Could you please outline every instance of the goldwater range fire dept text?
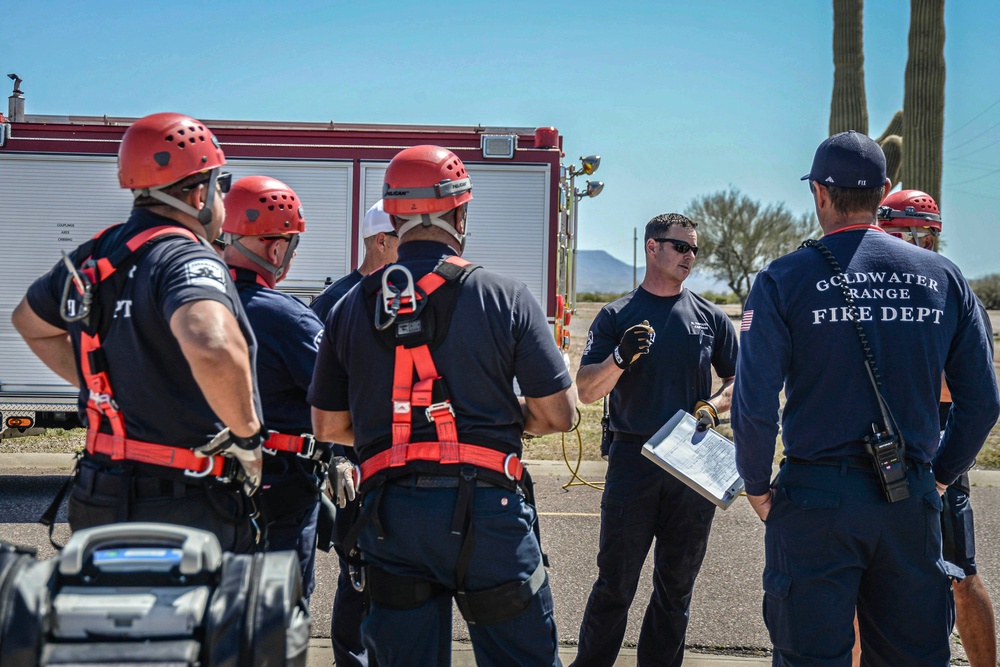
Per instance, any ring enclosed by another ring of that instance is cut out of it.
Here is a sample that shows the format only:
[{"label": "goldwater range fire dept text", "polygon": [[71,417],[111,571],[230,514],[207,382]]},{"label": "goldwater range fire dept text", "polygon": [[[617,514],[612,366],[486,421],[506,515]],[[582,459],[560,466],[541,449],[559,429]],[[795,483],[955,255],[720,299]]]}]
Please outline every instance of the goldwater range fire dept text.
[{"label": "goldwater range fire dept text", "polygon": [[[911,273],[856,272],[838,275],[816,283],[815,287],[818,292],[828,291],[831,287],[839,288],[843,285],[853,285],[847,290],[853,300],[907,300],[911,298],[911,289],[922,289],[938,291],[938,281],[923,275]],[[939,325],[944,311],[936,308],[894,305],[868,306],[858,305],[857,309],[859,321],[873,321],[876,317],[880,321],[923,322],[928,321]],[[841,306],[813,310],[813,324],[851,321],[848,306]]]}]

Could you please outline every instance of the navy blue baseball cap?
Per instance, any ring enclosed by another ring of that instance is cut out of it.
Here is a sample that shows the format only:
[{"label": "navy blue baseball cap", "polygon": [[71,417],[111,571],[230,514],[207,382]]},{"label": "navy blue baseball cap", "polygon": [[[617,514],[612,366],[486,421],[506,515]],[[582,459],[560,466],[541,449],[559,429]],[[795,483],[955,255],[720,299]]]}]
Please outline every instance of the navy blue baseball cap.
[{"label": "navy blue baseball cap", "polygon": [[801,179],[844,188],[869,188],[882,187],[886,179],[886,163],[884,154],[880,146],[867,135],[851,130],[831,136],[820,144],[816,152],[810,172]]}]

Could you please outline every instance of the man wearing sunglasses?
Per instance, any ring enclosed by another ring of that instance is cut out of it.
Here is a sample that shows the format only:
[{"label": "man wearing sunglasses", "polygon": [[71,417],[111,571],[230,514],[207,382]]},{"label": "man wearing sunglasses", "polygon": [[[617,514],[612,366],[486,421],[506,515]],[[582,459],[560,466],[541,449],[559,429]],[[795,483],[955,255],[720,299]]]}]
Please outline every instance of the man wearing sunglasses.
[{"label": "man wearing sunglasses", "polygon": [[[953,611],[947,570],[941,556],[941,495],[972,463],[1000,413],[1000,401],[988,335],[971,289],[955,265],[943,257],[892,238],[876,225],[879,206],[890,188],[881,147],[865,134],[849,131],[821,142],[807,176],[823,238],[771,262],[757,274],[745,306],[732,411],[737,463],[752,508],[764,522],[763,616],[774,647],[774,665],[819,667],[850,664],[855,637],[853,621],[856,609],[866,664],[936,667],[949,664],[949,621]],[[942,439],[938,411],[942,373],[951,387],[954,405]],[[771,479],[779,421],[779,393],[787,399],[780,413],[781,437],[785,459],[773,483]]]},{"label": "man wearing sunglasses", "polygon": [[220,171],[226,160],[215,136],[199,121],[179,114],[161,113],[137,120],[125,133],[118,153],[119,183],[134,194],[134,207],[127,223],[106,229],[98,238],[82,245],[32,285],[13,315],[13,323],[34,352],[60,377],[81,388],[79,403],[87,425],[86,451],[78,467],[69,497],[68,516],[72,530],[124,521],[159,521],[204,529],[216,534],[224,551],[249,552],[255,548],[252,495],[260,481],[262,424],[254,367],[256,343],[234,285],[209,241],[219,236],[224,218],[222,194],[230,180]]},{"label": "man wearing sunglasses", "polygon": [[[728,410],[737,356],[737,337],[730,320],[720,308],[683,287],[698,254],[696,223],[679,214],[665,214],[648,221],[643,237],[647,271],[639,288],[603,308],[592,324],[577,379],[580,400],[588,404],[610,394],[610,427],[612,438],[603,500],[597,579],[591,592],[580,631],[578,655],[573,666],[613,665],[622,645],[628,613],[649,548],[655,538],[653,593],[646,610],[638,643],[639,665],[681,665],[692,589],[704,557],[716,506],[641,454],[642,445],[680,409],[695,413],[704,425],[717,425],[718,414]],[[722,381],[722,387],[712,394],[712,369]]]},{"label": "man wearing sunglasses", "polygon": [[[953,583],[956,611],[955,622],[967,657],[972,667],[996,666],[996,640],[994,610],[987,590],[978,572],[975,556],[973,512],[970,499],[971,485],[966,471],[950,486],[943,497],[945,507],[941,515],[942,523],[943,553],[945,560],[962,570],[965,576]],[[936,250],[937,240],[943,226],[938,205],[930,195],[917,190],[901,190],[890,194],[883,201],[878,212],[879,226],[891,235],[929,250]],[[940,429],[944,431],[952,404],[947,385],[943,383],[940,407]],[[992,333],[989,318],[980,301],[978,305],[992,343]]]}]

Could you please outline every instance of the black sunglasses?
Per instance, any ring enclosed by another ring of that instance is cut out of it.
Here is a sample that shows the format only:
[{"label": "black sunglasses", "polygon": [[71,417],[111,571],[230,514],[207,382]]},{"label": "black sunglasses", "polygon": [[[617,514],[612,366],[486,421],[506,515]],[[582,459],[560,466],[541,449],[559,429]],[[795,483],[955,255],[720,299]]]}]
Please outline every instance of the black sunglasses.
[{"label": "black sunglasses", "polygon": [[686,242],[669,238],[653,238],[653,240],[659,243],[671,243],[675,251],[681,254],[687,254],[690,250],[696,257],[699,249],[698,246],[692,245]]},{"label": "black sunglasses", "polygon": [[[230,191],[233,177],[231,173],[227,172],[223,172],[218,175],[216,181],[216,185],[219,191],[224,194],[228,193]],[[210,182],[210,178],[181,189],[186,192],[202,185],[206,185]]]}]

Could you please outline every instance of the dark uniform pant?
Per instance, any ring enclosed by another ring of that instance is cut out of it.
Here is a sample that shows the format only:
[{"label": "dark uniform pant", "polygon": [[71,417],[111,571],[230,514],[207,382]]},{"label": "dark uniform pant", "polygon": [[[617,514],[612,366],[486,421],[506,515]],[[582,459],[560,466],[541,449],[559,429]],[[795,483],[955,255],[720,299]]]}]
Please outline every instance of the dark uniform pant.
[{"label": "dark uniform pant", "polygon": [[251,522],[249,501],[236,485],[223,485],[207,480],[188,478],[172,472],[168,478],[150,473],[152,466],[138,467],[128,463],[104,464],[85,456],[81,462],[68,501],[68,520],[72,530],[123,522],[158,522],[188,526],[212,532],[217,536],[223,550],[238,553],[251,553],[255,550],[256,532]]},{"label": "dark uniform pant", "polygon": [[978,573],[975,558],[975,542],[973,508],[970,503],[968,474],[965,474],[954,484],[947,489],[944,498],[944,507],[942,515],[942,534],[944,559],[962,569],[967,577]]},{"label": "dark uniform pant", "polygon": [[[361,624],[369,610],[369,597],[366,591],[357,591],[352,584],[347,563],[343,558],[339,558],[339,572],[331,619],[331,639],[335,664],[350,667],[365,667],[376,664],[367,653],[361,640]],[[355,521],[360,510],[360,498],[348,502],[344,508],[338,508],[335,523],[335,528],[338,542],[342,542]]]},{"label": "dark uniform pant", "polygon": [[280,453],[273,455],[265,455],[262,487],[258,494],[263,518],[267,526],[267,551],[292,550],[299,558],[304,596],[308,602],[315,585],[314,567],[319,509],[320,477],[309,470],[314,463],[300,459],[293,454]]},{"label": "dark uniform pant", "polygon": [[[391,574],[418,577],[452,588],[456,587],[455,570],[463,538],[450,532],[458,488],[426,488],[389,483],[381,492],[379,513],[385,539],[379,539],[377,521],[369,521],[358,540],[367,562]],[[469,591],[487,590],[510,582],[527,580],[541,561],[540,547],[531,529],[536,519],[535,509],[518,494],[498,487],[484,486],[475,489],[471,518],[474,543],[465,583]],[[431,599],[413,610],[390,609],[374,601],[362,627],[363,642],[381,667],[420,665],[424,667],[451,665],[452,597],[446,594]],[[560,665],[551,591],[547,580],[523,612],[506,622],[468,626],[477,665],[481,667],[520,665],[545,666]]]},{"label": "dark uniform pant", "polygon": [[954,611],[941,551],[940,517],[942,505],[931,471],[926,465],[911,464],[908,475],[910,498],[892,504],[886,501],[873,471],[848,467],[846,461],[837,466],[787,463],[778,475],[773,505],[766,523],[763,616],[774,647],[773,665],[801,667],[850,665],[854,634],[852,621],[856,606],[862,642],[862,664],[892,667],[946,667],[949,663],[949,637]]},{"label": "dark uniform pant", "polygon": [[612,444],[603,498],[598,567],[599,573],[589,598],[580,631],[578,655],[573,667],[614,665],[626,630],[628,614],[650,546],[655,538],[653,592],[646,610],[639,637],[637,656],[639,665],[681,665],[692,590],[706,552],[715,506],[641,454],[641,443],[617,440]]}]

